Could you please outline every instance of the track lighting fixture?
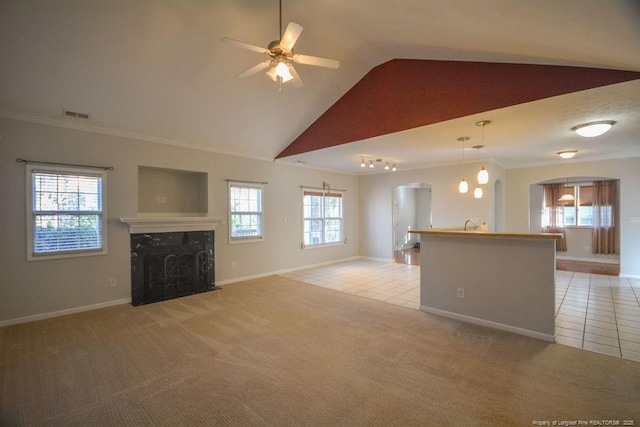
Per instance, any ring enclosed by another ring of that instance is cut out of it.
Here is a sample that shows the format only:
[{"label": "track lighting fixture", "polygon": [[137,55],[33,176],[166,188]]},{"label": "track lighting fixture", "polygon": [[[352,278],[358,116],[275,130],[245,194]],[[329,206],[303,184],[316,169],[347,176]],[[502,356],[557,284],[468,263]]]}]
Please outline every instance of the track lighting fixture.
[{"label": "track lighting fixture", "polygon": [[362,157],[360,167],[364,168],[368,165],[369,168],[375,168],[375,163],[384,163],[384,170],[395,172],[397,169],[396,164],[394,161],[382,159],[381,158],[371,159],[366,158]]}]

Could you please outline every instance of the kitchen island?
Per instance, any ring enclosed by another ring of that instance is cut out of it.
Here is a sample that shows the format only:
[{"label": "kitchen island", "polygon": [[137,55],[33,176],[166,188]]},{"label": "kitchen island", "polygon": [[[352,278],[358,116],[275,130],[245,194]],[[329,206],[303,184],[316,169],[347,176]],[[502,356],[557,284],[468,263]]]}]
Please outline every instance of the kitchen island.
[{"label": "kitchen island", "polygon": [[466,231],[447,229],[411,230],[421,236],[420,255],[421,277],[420,310],[464,321],[508,331],[555,343],[555,241],[562,235],[545,233],[505,233]]}]

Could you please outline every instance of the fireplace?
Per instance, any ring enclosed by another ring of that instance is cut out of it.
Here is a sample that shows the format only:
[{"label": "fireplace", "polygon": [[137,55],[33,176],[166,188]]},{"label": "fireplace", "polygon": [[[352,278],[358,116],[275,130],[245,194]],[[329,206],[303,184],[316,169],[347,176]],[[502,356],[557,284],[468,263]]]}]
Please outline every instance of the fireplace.
[{"label": "fireplace", "polygon": [[215,254],[214,250],[215,234],[215,223],[220,222],[209,218],[196,218],[172,218],[152,219],[148,218],[120,219],[130,225],[131,259],[131,286],[132,304],[136,306],[208,291],[215,290]]}]

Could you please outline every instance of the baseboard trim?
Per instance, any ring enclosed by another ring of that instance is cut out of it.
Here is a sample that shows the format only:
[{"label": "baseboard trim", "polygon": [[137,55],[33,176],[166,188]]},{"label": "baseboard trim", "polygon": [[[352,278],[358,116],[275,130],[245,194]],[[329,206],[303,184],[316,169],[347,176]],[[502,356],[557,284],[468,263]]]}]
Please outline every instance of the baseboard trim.
[{"label": "baseboard trim", "polygon": [[614,264],[619,265],[621,261],[617,260],[613,260],[596,258],[587,258],[567,256],[561,256],[557,255],[556,258],[558,260],[586,262],[594,263],[609,264]]},{"label": "baseboard trim", "polygon": [[244,276],[225,280],[221,281],[216,281],[216,286],[222,286],[226,285],[245,281],[252,280],[279,274],[284,274],[295,271],[302,270],[310,268],[315,268],[335,264],[357,260],[365,258],[359,256],[355,256],[346,258],[319,263],[278,270],[266,273],[262,273],[254,275]]},{"label": "baseboard trim", "polygon": [[477,318],[456,313],[420,305],[420,309],[421,311],[465,322],[496,329],[514,333],[541,340],[543,341],[555,343],[556,341],[556,336],[521,328],[513,326]]},{"label": "baseboard trim", "polygon": [[104,308],[118,305],[129,304],[131,303],[131,298],[124,299],[116,300],[95,304],[51,312],[18,318],[0,321],[0,327],[25,323],[57,317],[72,314]]}]

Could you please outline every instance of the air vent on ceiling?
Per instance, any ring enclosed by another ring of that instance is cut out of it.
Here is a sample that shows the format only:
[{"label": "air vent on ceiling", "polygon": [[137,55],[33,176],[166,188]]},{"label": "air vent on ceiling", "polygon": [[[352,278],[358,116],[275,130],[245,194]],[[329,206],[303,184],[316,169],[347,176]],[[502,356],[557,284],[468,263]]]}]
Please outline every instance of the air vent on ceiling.
[{"label": "air vent on ceiling", "polygon": [[88,120],[90,117],[88,113],[83,113],[66,110],[64,110],[64,112],[65,116],[79,118]]}]

